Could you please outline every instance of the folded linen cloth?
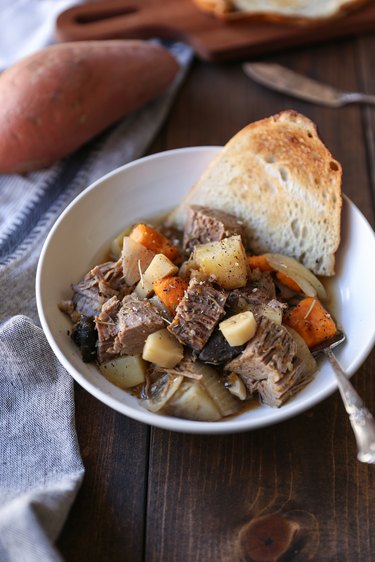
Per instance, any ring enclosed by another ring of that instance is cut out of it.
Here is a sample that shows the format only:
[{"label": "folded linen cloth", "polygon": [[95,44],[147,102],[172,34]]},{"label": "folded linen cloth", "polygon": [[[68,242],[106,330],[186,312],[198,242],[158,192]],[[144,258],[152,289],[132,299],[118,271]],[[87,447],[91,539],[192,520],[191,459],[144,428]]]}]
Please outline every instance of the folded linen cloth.
[{"label": "folded linen cloth", "polygon": [[[42,245],[52,225],[69,202],[88,185],[107,172],[142,155],[161,126],[192,58],[192,50],[183,44],[175,43],[168,46],[181,65],[180,73],[165,94],[126,118],[108,132],[49,169],[24,175],[0,175],[0,530],[0,562],[58,561],[62,559],[53,544],[59,533],[81,483],[84,471],[75,434],[74,413],[73,380],[55,358],[39,325],[34,290],[36,267]],[[44,44],[50,36],[53,19],[48,11],[49,0],[16,0],[11,4],[23,10],[26,3],[30,18],[35,14],[44,22],[40,37]],[[28,44],[17,52],[23,55],[44,45],[37,45],[38,33],[32,35],[32,49]],[[41,16],[40,10],[44,6],[47,10],[49,27]],[[4,37],[0,32],[0,54],[5,55],[8,50],[3,47]],[[0,0],[0,30],[2,21],[4,0]],[[63,9],[70,3],[59,0],[59,9]],[[14,61],[0,58],[0,65]],[[6,14],[8,19],[16,11],[9,9]],[[13,17],[12,34],[17,29]]]},{"label": "folded linen cloth", "polygon": [[58,14],[67,9],[73,5],[81,3],[81,0],[0,0],[0,70],[3,70],[21,58],[49,44],[51,41],[56,18]]},{"label": "folded linen cloth", "polygon": [[1,458],[0,523],[0,560],[59,560],[52,545],[63,524],[83,475],[83,469],[77,444],[74,425],[74,404],[71,380],[52,352],[41,329],[24,316],[15,316],[3,324],[0,331],[0,354],[2,361],[0,376],[0,409],[1,413],[0,432]]}]

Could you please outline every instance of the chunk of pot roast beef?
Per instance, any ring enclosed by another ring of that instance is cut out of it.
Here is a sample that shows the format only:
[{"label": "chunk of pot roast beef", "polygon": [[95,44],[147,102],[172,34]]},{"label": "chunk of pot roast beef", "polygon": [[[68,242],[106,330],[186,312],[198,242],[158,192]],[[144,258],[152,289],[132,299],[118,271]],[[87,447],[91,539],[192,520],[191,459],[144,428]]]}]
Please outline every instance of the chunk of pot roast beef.
[{"label": "chunk of pot roast beef", "polygon": [[270,273],[261,273],[258,269],[257,276],[251,275],[251,279],[245,287],[231,291],[228,297],[226,307],[230,315],[247,310],[251,310],[258,322],[263,315],[277,323],[281,323],[283,312],[287,305],[281,302],[275,298],[275,286]]},{"label": "chunk of pot roast beef", "polygon": [[193,205],[188,207],[188,213],[183,236],[183,247],[190,253],[196,244],[202,244],[215,241],[219,241],[227,237],[234,235],[244,235],[244,230],[243,225],[235,216],[222,211],[209,208],[203,206]]},{"label": "chunk of pot roast beef", "polygon": [[251,393],[258,392],[263,403],[273,407],[279,407],[304,384],[308,382],[307,378],[303,373],[304,364],[297,357],[297,347],[293,338],[283,326],[262,317],[259,322],[255,336],[249,341],[242,353],[226,365],[225,369],[236,373],[240,376]]},{"label": "chunk of pot roast beef", "polygon": [[139,298],[134,294],[124,297],[121,308],[118,314],[118,333],[114,343],[114,351],[117,353],[131,355],[138,355],[142,353],[145,341],[150,334],[163,328],[165,323],[159,312],[148,300]]},{"label": "chunk of pot roast beef", "polygon": [[113,296],[117,296],[121,299],[129,290],[123,279],[123,275],[121,261],[115,262],[107,262],[97,266],[88,272],[80,282],[72,286],[74,294],[72,300],[75,310],[84,315],[90,317],[97,316],[100,312],[104,302]]},{"label": "chunk of pot roast beef", "polygon": [[85,279],[72,286],[73,290],[73,295],[72,300],[75,311],[89,317],[93,317],[99,314],[100,310],[106,299],[99,292],[97,283],[95,279],[91,278],[92,279]]},{"label": "chunk of pot roast beef", "polygon": [[124,297],[121,303],[115,295],[104,304],[101,312],[96,321],[98,332],[98,360],[102,363],[116,356],[125,355],[141,355],[146,338],[152,333],[164,327],[164,320],[156,309],[148,300],[138,298],[135,294],[131,294]]},{"label": "chunk of pot roast beef", "polygon": [[256,274],[252,273],[249,282],[245,287],[232,290],[228,298],[227,306],[232,307],[237,305],[239,300],[242,299],[249,305],[254,313],[261,309],[265,305],[276,298],[275,286],[271,274],[268,272],[258,272]]},{"label": "chunk of pot roast beef", "polygon": [[307,384],[313,379],[312,374],[306,374],[304,371],[304,364],[298,359],[293,370],[286,374],[278,381],[274,381],[271,379],[266,379],[259,381],[254,389],[259,395],[262,402],[272,407],[279,407],[297,393]]},{"label": "chunk of pot roast beef", "polygon": [[118,332],[118,325],[117,316],[121,306],[121,302],[115,295],[103,304],[100,314],[96,317],[95,321],[98,334],[97,352],[97,356],[99,363],[103,363],[111,359],[116,355],[113,349],[114,342]]},{"label": "chunk of pot roast beef", "polygon": [[177,307],[175,316],[172,322],[167,329],[184,345],[188,346],[196,351],[201,351],[212,333],[217,323],[224,313],[224,308],[227,297],[227,293],[220,289],[215,288],[210,281],[199,281],[196,279],[192,279],[183,297]]}]

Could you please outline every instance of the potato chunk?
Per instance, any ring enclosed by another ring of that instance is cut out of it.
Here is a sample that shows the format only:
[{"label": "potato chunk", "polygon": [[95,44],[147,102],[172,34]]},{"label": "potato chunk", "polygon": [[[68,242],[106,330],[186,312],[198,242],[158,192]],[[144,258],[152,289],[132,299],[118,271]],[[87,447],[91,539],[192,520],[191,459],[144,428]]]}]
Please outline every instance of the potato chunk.
[{"label": "potato chunk", "polygon": [[156,254],[142,276],[135,289],[136,293],[142,298],[150,296],[153,291],[153,282],[159,279],[174,275],[178,272],[178,267],[173,264],[164,254]]},{"label": "potato chunk", "polygon": [[100,370],[105,377],[111,382],[121,388],[126,389],[136,386],[145,382],[145,375],[146,365],[141,356],[121,356],[99,366]]},{"label": "potato chunk", "polygon": [[256,321],[254,315],[251,311],[245,311],[230,317],[220,323],[219,328],[225,338],[231,347],[242,345],[251,339],[255,334],[257,327]]},{"label": "potato chunk", "polygon": [[178,364],[183,358],[183,347],[172,334],[165,329],[162,329],[149,335],[147,338],[144,346],[142,355],[143,359],[164,368],[172,368]]},{"label": "potato chunk", "polygon": [[230,289],[239,288],[245,286],[247,281],[247,262],[245,250],[241,241],[241,237],[237,235],[219,241],[195,246],[194,253],[194,259],[202,271],[207,275],[214,275],[217,281],[223,288]]}]

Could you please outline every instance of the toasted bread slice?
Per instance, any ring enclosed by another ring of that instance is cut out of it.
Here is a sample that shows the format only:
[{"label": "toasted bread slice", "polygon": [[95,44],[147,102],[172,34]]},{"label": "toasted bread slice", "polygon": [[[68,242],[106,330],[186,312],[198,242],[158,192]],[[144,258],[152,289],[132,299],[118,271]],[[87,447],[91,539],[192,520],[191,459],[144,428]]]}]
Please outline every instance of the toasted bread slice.
[{"label": "toasted bread slice", "polygon": [[290,110],[250,124],[236,134],[213,161],[182,202],[169,216],[169,223],[182,229],[185,222],[187,205],[194,204],[206,206],[231,213],[243,221],[249,247],[256,255],[267,252],[280,253],[294,257],[318,275],[334,275],[335,253],[340,243],[340,222],[342,201],[341,186],[342,172],[341,165],[336,161],[320,139],[314,124],[304,116]]},{"label": "toasted bread slice", "polygon": [[271,21],[277,23],[287,23],[305,25],[309,25],[323,23],[328,20],[343,16],[352,11],[364,5],[369,3],[369,0],[312,0],[310,1],[302,0],[194,0],[195,4],[203,11],[211,13],[220,19],[231,21],[246,19],[261,20]]}]

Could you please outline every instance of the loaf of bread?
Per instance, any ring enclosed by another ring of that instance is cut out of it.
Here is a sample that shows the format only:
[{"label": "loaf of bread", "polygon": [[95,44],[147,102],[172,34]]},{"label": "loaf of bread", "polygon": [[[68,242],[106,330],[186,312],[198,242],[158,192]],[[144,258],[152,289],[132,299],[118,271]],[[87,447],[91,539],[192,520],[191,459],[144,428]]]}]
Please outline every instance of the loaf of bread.
[{"label": "loaf of bread", "polygon": [[330,276],[334,274],[335,255],[340,241],[340,224],[342,200],[341,187],[342,171],[341,166],[332,156],[319,137],[315,126],[307,117],[289,110],[250,124],[236,134],[212,162],[178,207],[169,215],[169,223],[180,228],[184,227],[187,206],[193,204],[206,206],[233,214],[243,221],[248,245],[254,253],[259,254],[267,252],[280,253],[294,257],[316,274]]},{"label": "loaf of bread", "polygon": [[321,22],[342,16],[363,5],[369,3],[369,0],[265,0],[194,0],[196,4],[201,10],[212,13],[220,19],[229,20],[244,19],[265,20],[283,23],[305,24],[307,25]]}]

